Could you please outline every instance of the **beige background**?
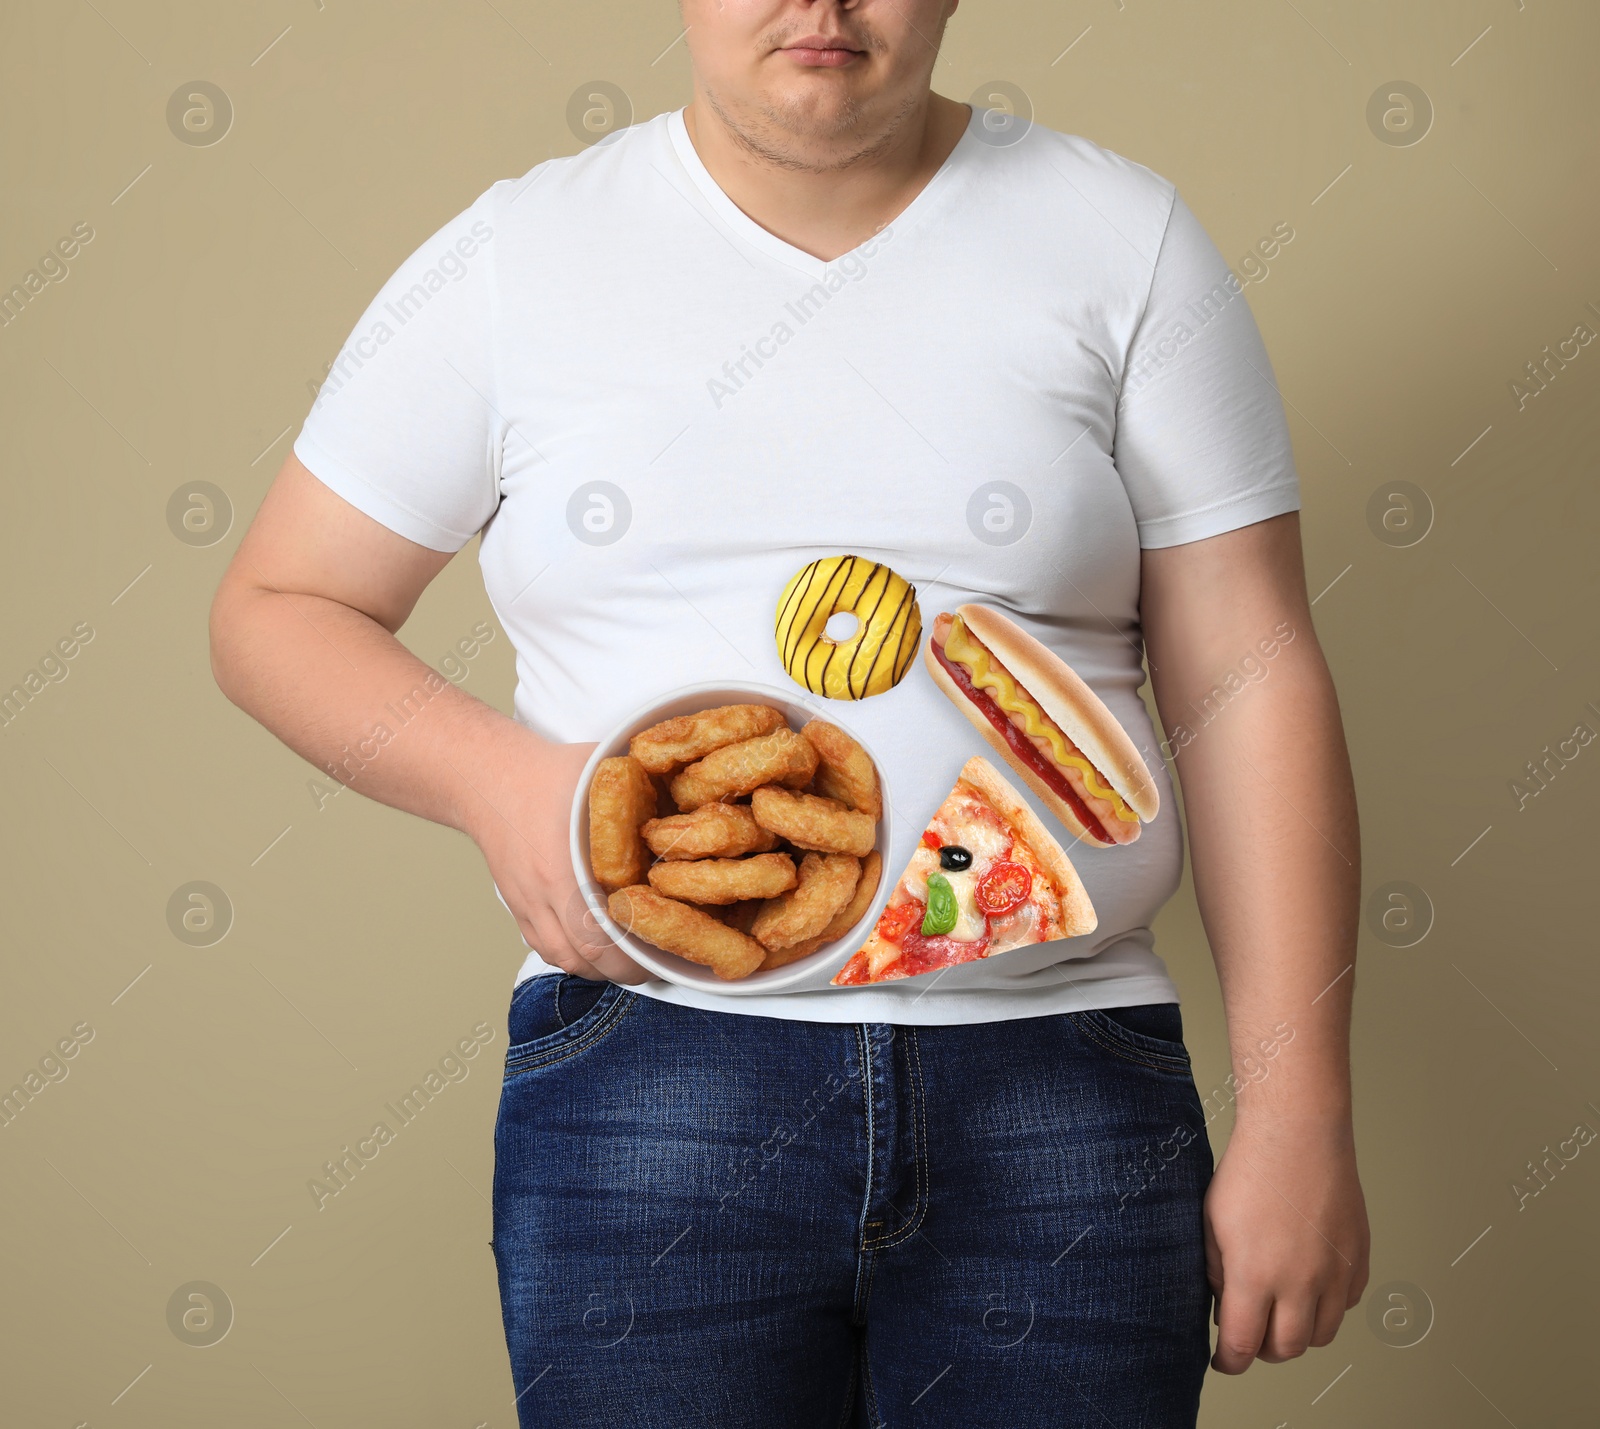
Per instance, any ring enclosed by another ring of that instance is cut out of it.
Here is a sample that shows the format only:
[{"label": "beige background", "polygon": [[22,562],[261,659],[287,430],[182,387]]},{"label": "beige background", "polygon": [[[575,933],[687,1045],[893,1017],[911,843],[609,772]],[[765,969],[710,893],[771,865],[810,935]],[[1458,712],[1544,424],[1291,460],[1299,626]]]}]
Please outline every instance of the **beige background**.
[{"label": "beige background", "polygon": [[[496,179],[581,146],[565,117],[571,95],[597,77],[622,87],[640,118],[683,103],[689,81],[675,8],[661,0],[524,1],[252,0],[230,4],[16,0],[0,9],[3,289],[81,221],[96,237],[0,334],[6,477],[0,689],[18,683],[80,621],[95,635],[0,733],[7,884],[0,1087],[13,1086],[81,1022],[94,1036],[0,1133],[5,1422],[44,1426],[514,1425],[488,1238],[492,1137],[507,992],[523,948],[468,841],[345,793],[318,810],[304,765],[220,697],[207,670],[208,597],[306,411],[316,380],[376,288],[409,251]],[[1595,549],[1600,346],[1586,346],[1520,411],[1511,380],[1586,320],[1600,332],[1595,176],[1600,170],[1600,10],[1583,0],[1328,4],[1328,0],[968,0],[952,27],[935,83],[962,101],[1000,79],[1025,91],[1042,122],[1085,135],[1174,179],[1230,260],[1286,221],[1296,233],[1247,291],[1277,367],[1304,481],[1309,587],[1346,711],[1364,813],[1368,895],[1393,880],[1418,885],[1434,908],[1426,938],[1396,949],[1364,927],[1355,1037],[1358,1132],[1374,1230],[1373,1283],[1420,1286],[1435,1318],[1423,1342],[1402,1349],[1355,1311],[1333,1347],[1207,1387],[1207,1426],[1593,1424],[1600,1145],[1561,1161],[1560,1139],[1600,1124],[1593,946],[1598,746],[1582,749],[1521,812],[1508,782],[1581,721],[1600,732]],[[495,1034],[471,1071],[319,1212],[306,1182],[481,1021]],[[1219,999],[1188,889],[1162,915],[1159,941],[1183,989],[1199,1087],[1216,1104],[1227,1071]],[[403,638],[435,664],[490,611],[470,552],[429,592]],[[235,115],[220,143],[180,144],[165,118],[169,96],[198,77],[223,89]],[[223,941],[196,948],[168,928],[168,899],[197,879],[222,887],[235,910]],[[168,1298],[192,1280],[221,1286],[234,1310],[227,1338],[203,1349],[168,1327]],[[1390,546],[1368,524],[1369,499],[1397,479],[1423,488],[1435,514],[1421,543]],[[1398,79],[1421,87],[1434,114],[1420,142],[1384,144],[1367,122],[1368,97]],[[168,524],[168,498],[196,480],[220,486],[233,510],[221,540],[187,545]],[[501,633],[470,664],[467,688],[509,709],[512,653]],[[1527,1173],[1551,1148],[1545,1189]]]}]

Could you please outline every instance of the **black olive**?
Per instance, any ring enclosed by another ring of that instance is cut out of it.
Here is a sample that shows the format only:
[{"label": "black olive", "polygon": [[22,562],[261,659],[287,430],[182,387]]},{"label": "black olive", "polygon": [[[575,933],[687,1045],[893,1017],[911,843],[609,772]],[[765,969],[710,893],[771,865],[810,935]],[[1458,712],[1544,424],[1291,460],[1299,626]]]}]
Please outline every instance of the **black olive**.
[{"label": "black olive", "polygon": [[948,871],[963,871],[971,867],[974,855],[967,849],[959,845],[947,844],[940,848],[940,867]]}]

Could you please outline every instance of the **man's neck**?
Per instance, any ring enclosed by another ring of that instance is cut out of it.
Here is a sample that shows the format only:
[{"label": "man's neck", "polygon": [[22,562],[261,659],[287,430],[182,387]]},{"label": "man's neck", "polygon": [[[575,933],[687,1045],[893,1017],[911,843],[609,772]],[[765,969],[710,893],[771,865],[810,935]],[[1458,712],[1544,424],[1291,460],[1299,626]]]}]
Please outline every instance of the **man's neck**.
[{"label": "man's neck", "polygon": [[945,161],[967,127],[969,108],[931,92],[873,133],[850,132],[834,138],[795,135],[766,122],[730,112],[698,88],[684,115],[686,129],[704,166],[731,200],[756,223],[787,243],[827,262],[854,249],[903,212]]}]

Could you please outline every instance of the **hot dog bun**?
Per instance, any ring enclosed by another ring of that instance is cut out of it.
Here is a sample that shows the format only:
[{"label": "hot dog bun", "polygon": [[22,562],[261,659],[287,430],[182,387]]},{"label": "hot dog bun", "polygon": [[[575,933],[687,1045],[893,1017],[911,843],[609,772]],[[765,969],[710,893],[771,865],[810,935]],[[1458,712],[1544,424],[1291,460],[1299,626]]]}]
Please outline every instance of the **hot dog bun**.
[{"label": "hot dog bun", "polygon": [[[1106,785],[1115,790],[1142,821],[1152,820],[1160,809],[1159,791],[1140,753],[1114,715],[1077,673],[1043,644],[999,613],[979,604],[965,604],[956,611],[969,631],[1095,768]],[[924,651],[924,663],[937,685],[1072,835],[1096,845],[1103,843],[1087,829],[1069,804],[1014,752],[1004,738],[943,667],[933,649],[935,642],[942,647],[951,623],[948,615],[940,614]],[[1126,825],[1124,842],[1137,837],[1139,825]]]}]

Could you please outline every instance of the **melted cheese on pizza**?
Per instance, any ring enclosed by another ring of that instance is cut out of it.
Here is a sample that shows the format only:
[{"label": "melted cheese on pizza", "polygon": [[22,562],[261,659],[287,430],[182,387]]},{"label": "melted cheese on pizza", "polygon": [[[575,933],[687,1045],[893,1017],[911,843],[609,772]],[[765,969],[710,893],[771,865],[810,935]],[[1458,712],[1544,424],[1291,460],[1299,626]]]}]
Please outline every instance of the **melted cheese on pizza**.
[{"label": "melted cheese on pizza", "polygon": [[[974,942],[987,935],[1005,944],[994,952],[1052,937],[1060,919],[1055,916],[1056,896],[1048,878],[1025,845],[1018,845],[1008,825],[982,797],[966,786],[959,786],[930,822],[929,829],[944,845],[954,844],[966,848],[974,858],[968,871],[943,870],[938,851],[920,843],[900,882],[907,895],[926,904],[928,875],[943,871],[957,898],[959,914],[957,924],[946,936],[957,942]],[[1001,919],[987,919],[976,903],[976,884],[1001,859],[1021,863],[1033,876],[1033,888],[1024,906]]]},{"label": "melted cheese on pizza", "polygon": [[[928,829],[944,845],[960,845],[974,856],[967,870],[943,870],[938,850],[920,842],[889,900],[890,909],[914,900],[919,906],[927,904],[928,878],[933,872],[943,872],[957,898],[958,922],[943,938],[950,943],[977,943],[987,938],[987,945],[976,955],[981,957],[1064,936],[1060,902],[1061,893],[1027,844],[1017,840],[1008,822],[973,786],[961,781],[929,822]],[[976,888],[985,875],[1002,859],[1022,865],[1032,875],[1032,888],[1023,903],[1008,914],[986,917],[976,902]],[[834,980],[841,985],[880,981],[908,975],[899,966],[905,954],[901,944],[876,932]]]}]

